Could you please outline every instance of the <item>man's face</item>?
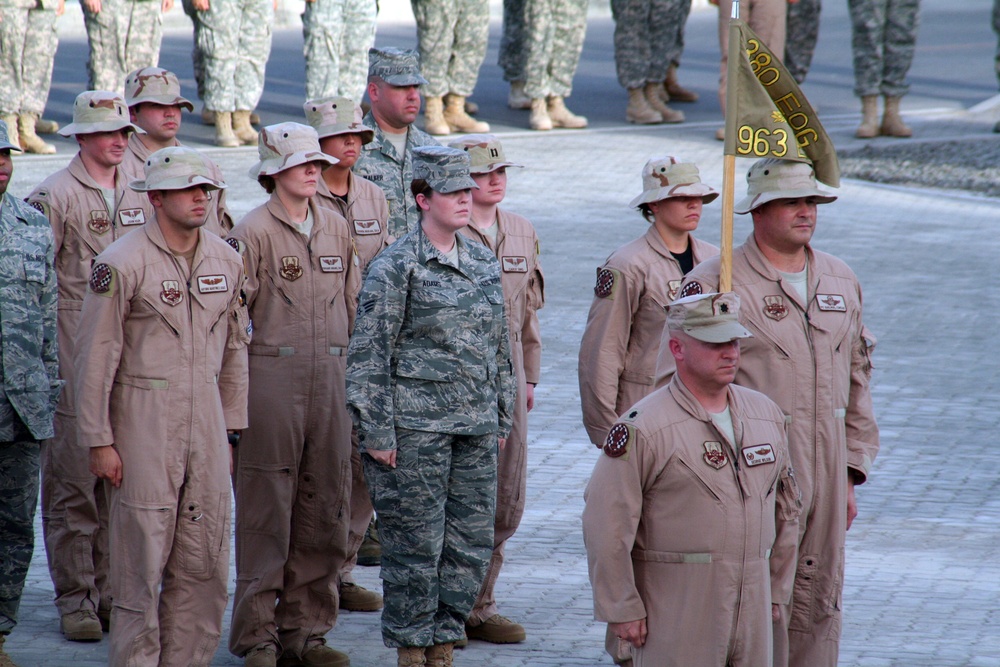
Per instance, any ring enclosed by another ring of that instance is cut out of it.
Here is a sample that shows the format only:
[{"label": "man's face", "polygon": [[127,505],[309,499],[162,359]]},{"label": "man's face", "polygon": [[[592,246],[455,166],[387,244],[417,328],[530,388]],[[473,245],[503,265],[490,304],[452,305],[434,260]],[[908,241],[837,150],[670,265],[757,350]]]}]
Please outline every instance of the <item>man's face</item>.
[{"label": "man's face", "polygon": [[680,332],[671,332],[670,349],[679,368],[683,368],[690,377],[697,381],[700,386],[718,389],[726,386],[734,381],[739,366],[740,356],[740,343],[738,339],[723,343],[709,343]]},{"label": "man's face", "polygon": [[374,113],[380,123],[384,123],[392,129],[403,130],[414,122],[419,112],[421,103],[419,86],[415,85],[407,86],[394,86],[378,79],[369,84],[368,91]]},{"label": "man's face", "polygon": [[10,153],[10,149],[0,149],[0,195],[2,195],[6,192],[8,185],[13,173],[13,165]]},{"label": "man's face", "polygon": [[806,197],[791,199],[776,199],[761,205],[752,211],[755,238],[758,243],[783,253],[794,253],[805,247],[809,242],[815,230],[817,215],[817,205],[815,197]]},{"label": "man's face", "polygon": [[118,165],[123,161],[127,145],[128,133],[125,129],[113,131],[76,135],[80,148],[80,152],[99,165],[105,167],[113,167]]},{"label": "man's face", "polygon": [[168,225],[180,230],[187,230],[196,229],[204,225],[207,219],[208,205],[211,198],[210,192],[204,185],[198,185],[178,190],[162,190],[150,192],[149,199],[156,210],[157,220],[162,224]]},{"label": "man's face", "polygon": [[129,109],[133,122],[147,132],[150,138],[158,143],[173,140],[180,128],[182,109],[179,105],[168,106],[150,103],[141,103]]}]

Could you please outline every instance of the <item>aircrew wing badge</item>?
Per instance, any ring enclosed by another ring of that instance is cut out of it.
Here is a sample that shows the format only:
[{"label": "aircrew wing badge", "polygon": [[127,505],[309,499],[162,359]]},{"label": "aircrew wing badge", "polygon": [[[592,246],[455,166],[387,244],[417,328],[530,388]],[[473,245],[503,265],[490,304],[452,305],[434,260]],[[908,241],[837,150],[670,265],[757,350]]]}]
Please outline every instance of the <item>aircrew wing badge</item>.
[{"label": "aircrew wing badge", "polygon": [[817,305],[821,311],[825,311],[846,312],[847,309],[845,300],[842,295],[828,294],[816,294]]},{"label": "aircrew wing badge", "polygon": [[521,256],[502,256],[502,270],[508,273],[512,272],[523,273],[527,273],[527,262],[525,257]]},{"label": "aircrew wing badge", "polygon": [[634,440],[634,428],[628,425],[620,423],[613,426],[609,432],[603,450],[608,457],[617,458],[624,456],[628,453]]},{"label": "aircrew wing badge", "polygon": [[717,470],[723,468],[728,462],[726,454],[720,442],[707,441],[702,444],[705,450],[703,457],[708,465]]},{"label": "aircrew wing badge", "polygon": [[752,467],[764,464],[773,464],[776,460],[775,452],[771,444],[763,444],[744,447],[741,451],[747,466]]}]

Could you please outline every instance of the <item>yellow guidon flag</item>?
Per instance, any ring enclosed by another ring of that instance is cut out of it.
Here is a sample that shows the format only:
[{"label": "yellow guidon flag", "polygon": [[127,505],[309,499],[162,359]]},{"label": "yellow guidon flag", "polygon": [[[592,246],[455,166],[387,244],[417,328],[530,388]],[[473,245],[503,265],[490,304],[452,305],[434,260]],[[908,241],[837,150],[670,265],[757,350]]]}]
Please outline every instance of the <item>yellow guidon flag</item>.
[{"label": "yellow guidon flag", "polygon": [[724,153],[731,156],[751,158],[771,157],[812,163],[818,180],[832,187],[839,187],[840,176],[838,159],[833,144],[797,83],[782,64],[743,20],[732,18],[729,27],[729,58],[727,76],[727,106]]}]

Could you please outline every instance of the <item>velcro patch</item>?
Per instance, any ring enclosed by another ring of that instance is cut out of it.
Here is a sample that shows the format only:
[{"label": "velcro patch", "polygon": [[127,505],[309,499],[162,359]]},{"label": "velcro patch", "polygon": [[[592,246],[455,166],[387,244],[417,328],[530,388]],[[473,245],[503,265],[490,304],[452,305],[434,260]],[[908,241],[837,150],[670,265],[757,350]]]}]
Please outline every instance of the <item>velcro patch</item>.
[{"label": "velcro patch", "polygon": [[816,297],[817,304],[821,311],[846,312],[847,308],[845,299],[842,295],[828,294],[817,294]]},{"label": "velcro patch", "polygon": [[121,226],[132,226],[141,225],[145,223],[144,211],[140,208],[134,208],[132,209],[123,209],[118,212],[119,219]]},{"label": "velcro patch", "polygon": [[226,275],[210,275],[197,277],[197,283],[200,294],[201,293],[228,292],[228,287]]},{"label": "velcro patch", "polygon": [[116,283],[116,279],[117,275],[115,270],[106,264],[98,263],[92,269],[91,276],[89,282],[89,287],[92,293],[105,296],[112,296]]},{"label": "velcro patch", "polygon": [[701,284],[697,280],[692,280],[681,288],[678,298],[684,298],[690,296],[703,294],[704,292]]},{"label": "velcro patch", "polygon": [[341,256],[319,256],[321,271],[326,273],[333,272],[344,272],[344,264]]},{"label": "velcro patch", "polygon": [[620,273],[618,270],[609,268],[599,268],[597,271],[597,278],[594,290],[595,296],[599,298],[608,298],[613,299],[620,279]]},{"label": "velcro patch", "polygon": [[521,256],[504,256],[501,258],[502,268],[503,272],[510,272],[527,273],[527,262],[525,257]]},{"label": "velcro patch", "polygon": [[375,219],[371,220],[354,220],[354,230],[357,235],[376,235],[381,233],[382,229],[379,220]]},{"label": "velcro patch", "polygon": [[634,441],[634,428],[629,425],[621,423],[617,423],[610,430],[603,448],[604,453],[611,458],[618,458],[627,454],[630,450],[631,446]]},{"label": "velcro patch", "polygon": [[776,456],[772,444],[763,444],[745,447],[741,450],[743,458],[747,465],[751,467],[764,464],[773,464],[776,460]]}]

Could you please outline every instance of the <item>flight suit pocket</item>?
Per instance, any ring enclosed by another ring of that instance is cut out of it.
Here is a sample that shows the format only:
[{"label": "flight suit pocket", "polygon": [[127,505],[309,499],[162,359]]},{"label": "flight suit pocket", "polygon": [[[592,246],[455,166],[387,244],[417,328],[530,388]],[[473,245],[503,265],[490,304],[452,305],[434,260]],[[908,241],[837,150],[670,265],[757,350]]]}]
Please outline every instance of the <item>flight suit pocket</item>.
[{"label": "flight suit pocket", "polygon": [[819,558],[814,554],[800,555],[796,570],[792,601],[791,617],[789,624],[789,630],[798,632],[809,633],[813,632],[813,618],[818,586],[819,566]]},{"label": "flight suit pocket", "polygon": [[221,495],[216,501],[209,500],[203,503],[196,499],[182,497],[180,505],[175,541],[175,548],[182,571],[201,579],[208,579],[213,572],[221,551],[224,537],[225,511]]},{"label": "flight suit pocket", "polygon": [[111,568],[111,588],[115,593],[114,605],[133,610],[143,610],[153,603],[151,592],[160,585],[165,554],[169,552],[169,541],[174,520],[172,509],[169,505],[121,499],[116,507],[111,507],[116,529],[112,531],[112,562],[119,565]]}]

